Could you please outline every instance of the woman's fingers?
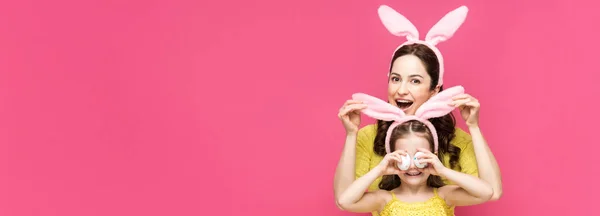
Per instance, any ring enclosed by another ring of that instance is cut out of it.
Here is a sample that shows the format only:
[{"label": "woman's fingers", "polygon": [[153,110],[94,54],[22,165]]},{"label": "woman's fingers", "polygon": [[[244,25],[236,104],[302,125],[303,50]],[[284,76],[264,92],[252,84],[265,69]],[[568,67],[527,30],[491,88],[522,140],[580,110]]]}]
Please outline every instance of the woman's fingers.
[{"label": "woman's fingers", "polygon": [[340,118],[346,115],[350,112],[363,110],[363,109],[367,108],[367,105],[365,104],[353,104],[346,106],[342,108],[338,114],[338,118],[339,116]]}]

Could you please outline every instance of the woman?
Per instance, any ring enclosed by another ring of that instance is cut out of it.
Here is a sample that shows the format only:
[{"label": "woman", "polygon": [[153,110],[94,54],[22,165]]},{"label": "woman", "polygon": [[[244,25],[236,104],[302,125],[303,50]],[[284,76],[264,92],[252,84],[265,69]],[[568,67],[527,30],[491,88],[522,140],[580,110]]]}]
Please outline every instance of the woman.
[{"label": "woman", "polygon": [[[382,6],[379,10],[379,15],[387,29],[395,35],[404,36],[409,40],[398,47],[393,56],[388,76],[388,101],[391,105],[398,106],[408,115],[413,115],[420,106],[432,96],[443,90],[443,58],[435,46],[439,42],[449,39],[460,25],[466,16],[467,9],[463,6],[449,13],[436,24],[430,31],[425,42],[418,40],[418,33],[415,28],[410,22],[387,6]],[[385,138],[387,129],[391,123],[379,120],[376,124],[365,126],[359,130],[360,118],[360,111],[367,107],[360,101],[348,100],[340,110],[338,116],[341,120],[346,130],[346,143],[337,167],[334,179],[334,191],[336,201],[355,179],[364,175],[379,164],[385,155]],[[485,140],[479,140],[475,146],[470,135],[456,126],[454,117],[451,113],[442,117],[429,119],[437,130],[439,141],[439,160],[448,168],[478,177],[492,186],[493,190],[492,200],[498,200],[502,194],[502,187],[499,167]],[[479,104],[478,100],[466,93],[455,97],[451,105],[459,107],[462,118],[466,121],[470,134],[477,134],[476,138],[482,137],[478,122]],[[369,186],[368,191],[374,191],[380,188],[381,177]],[[344,163],[356,161],[354,170],[344,169]],[[478,167],[494,167],[494,169],[478,169]],[[446,184],[454,184],[450,180],[443,179]],[[441,29],[435,26],[454,27]],[[475,160],[475,156],[484,160]]]}]

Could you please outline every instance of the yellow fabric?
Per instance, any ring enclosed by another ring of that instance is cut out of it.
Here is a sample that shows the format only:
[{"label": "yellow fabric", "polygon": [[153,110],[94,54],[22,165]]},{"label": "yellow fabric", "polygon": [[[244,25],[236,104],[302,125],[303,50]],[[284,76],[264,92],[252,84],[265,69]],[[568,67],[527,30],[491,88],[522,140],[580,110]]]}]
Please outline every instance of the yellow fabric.
[{"label": "yellow fabric", "polygon": [[454,216],[454,209],[447,205],[444,199],[438,196],[437,192],[437,188],[434,188],[434,196],[427,200],[428,201],[420,202],[407,203],[401,201],[396,198],[393,192],[391,192],[392,198],[381,211],[381,216],[400,216],[398,215],[407,216]]},{"label": "yellow fabric", "polygon": [[[380,163],[383,157],[376,154],[373,149],[375,137],[377,132],[377,124],[371,124],[362,128],[358,131],[357,140],[356,157],[355,174],[356,178],[363,176]],[[455,131],[455,138],[450,142],[461,149],[459,160],[459,168],[454,169],[457,171],[472,175],[478,178],[478,172],[477,163],[473,147],[471,136],[463,130],[457,127]],[[368,191],[372,191],[379,190],[378,184],[381,180],[381,176],[369,186]],[[445,155],[442,162],[446,167],[450,167],[449,162],[449,155]],[[452,184],[454,183],[446,179],[443,179],[446,184]],[[372,215],[377,216],[376,211]]]}]

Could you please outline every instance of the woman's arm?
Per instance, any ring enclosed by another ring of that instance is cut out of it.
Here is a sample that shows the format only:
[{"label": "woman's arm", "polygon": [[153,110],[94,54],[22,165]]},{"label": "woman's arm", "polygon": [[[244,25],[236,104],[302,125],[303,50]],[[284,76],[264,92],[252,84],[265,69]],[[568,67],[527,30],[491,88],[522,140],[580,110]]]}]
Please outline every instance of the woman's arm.
[{"label": "woman's arm", "polygon": [[[356,179],[368,173],[370,169],[371,156],[373,155],[373,151],[368,142],[373,142],[370,134],[374,132],[374,125],[369,125],[360,129],[355,136],[357,138],[353,138],[353,134],[347,134],[343,152],[337,167],[334,179],[334,189],[335,199],[338,199],[342,191],[352,182]],[[345,150],[348,148],[355,148],[354,153],[355,157],[352,160],[354,168],[347,166],[354,172],[352,175],[345,173],[343,166],[347,164],[346,162],[350,162],[348,157],[352,156],[352,152]]]},{"label": "woman's arm", "polygon": [[471,134],[474,149],[478,165],[479,177],[490,184],[494,190],[492,200],[498,200],[502,194],[502,186],[500,170],[495,158],[484,138],[479,127],[479,113],[480,105],[479,101],[470,95],[466,94],[463,94],[453,97],[453,101],[449,104],[459,108],[461,115],[465,120]]},{"label": "woman's arm", "polygon": [[334,179],[334,191],[336,202],[337,208],[343,209],[339,204],[338,200],[343,192],[350,186],[355,179],[354,173],[355,167],[356,141],[356,133],[348,133],[346,136],[345,145],[344,145],[341,157],[336,168]]},{"label": "woman's arm", "polygon": [[479,175],[481,179],[487,182],[492,186],[493,190],[493,195],[491,200],[498,200],[502,195],[502,183],[500,169],[496,160],[485,140],[479,127],[476,125],[474,126],[469,126],[469,130],[471,134],[473,142],[473,146],[477,160]]},{"label": "woman's arm", "polygon": [[464,206],[480,204],[489,201],[493,194],[493,189],[488,183],[479,178],[444,167],[439,175],[450,180],[457,185],[448,185],[440,188],[440,194],[450,206]]},{"label": "woman's arm", "polygon": [[335,172],[334,181],[334,194],[336,202],[342,192],[354,181],[356,149],[356,143],[359,124],[360,126],[360,110],[365,109],[366,105],[359,101],[348,100],[340,110],[338,116],[344,125],[346,132],[346,138],[342,153]]}]

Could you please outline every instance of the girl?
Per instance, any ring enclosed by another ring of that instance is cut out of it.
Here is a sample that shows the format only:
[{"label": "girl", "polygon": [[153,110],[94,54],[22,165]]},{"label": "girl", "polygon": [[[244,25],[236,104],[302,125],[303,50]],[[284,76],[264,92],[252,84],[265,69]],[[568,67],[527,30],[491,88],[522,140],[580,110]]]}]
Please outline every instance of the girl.
[{"label": "girl", "polygon": [[[455,171],[444,166],[433,152],[434,145],[432,133],[421,121],[411,120],[397,126],[391,134],[391,153],[386,154],[382,161],[365,175],[357,179],[342,193],[338,200],[338,205],[344,210],[354,212],[370,212],[377,211],[382,216],[404,215],[451,216],[455,215],[452,207],[478,204],[488,201],[493,193],[491,186],[483,180],[470,175]],[[415,159],[421,164],[428,164],[424,169],[416,167],[414,159],[411,163],[408,170],[403,171],[398,168],[397,164],[402,164],[403,156],[410,155],[413,160],[417,152],[424,153]],[[383,176],[380,186],[381,190],[365,193],[366,190],[377,178]],[[442,177],[454,182],[454,185],[443,185]]]},{"label": "girl", "polygon": [[[454,206],[474,205],[488,201],[492,197],[494,190],[487,182],[473,176],[453,170],[444,166],[437,155],[439,143],[435,127],[427,119],[448,114],[455,108],[450,105],[453,97],[463,94],[464,88],[457,86],[446,90],[434,96],[417,109],[414,115],[406,115],[403,110],[386,102],[364,94],[355,94],[353,98],[367,104],[362,113],[381,120],[393,121],[386,133],[385,148],[387,153],[380,163],[364,175],[352,182],[341,194],[337,200],[337,205],[342,209],[353,212],[379,212],[381,216],[390,215],[454,215]],[[379,186],[380,190],[364,193],[376,179],[383,176],[382,180]],[[347,170],[354,170],[354,161],[347,161],[341,169]],[[455,185],[445,185],[442,178],[452,181]],[[474,141],[482,140],[478,138]]]}]

